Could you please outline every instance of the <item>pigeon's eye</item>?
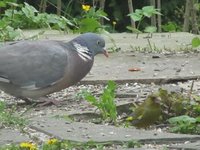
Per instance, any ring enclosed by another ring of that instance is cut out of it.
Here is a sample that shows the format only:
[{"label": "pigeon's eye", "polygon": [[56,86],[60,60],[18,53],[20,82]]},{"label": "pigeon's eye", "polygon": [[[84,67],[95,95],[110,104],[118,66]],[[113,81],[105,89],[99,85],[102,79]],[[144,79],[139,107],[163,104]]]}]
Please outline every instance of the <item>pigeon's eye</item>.
[{"label": "pigeon's eye", "polygon": [[100,45],[100,41],[97,41],[97,45]]}]

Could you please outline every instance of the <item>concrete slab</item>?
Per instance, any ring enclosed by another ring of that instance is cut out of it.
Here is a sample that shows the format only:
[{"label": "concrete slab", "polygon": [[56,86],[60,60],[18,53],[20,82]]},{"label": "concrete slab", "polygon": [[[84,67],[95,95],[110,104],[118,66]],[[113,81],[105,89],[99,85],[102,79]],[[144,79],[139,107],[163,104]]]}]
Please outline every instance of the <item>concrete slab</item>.
[{"label": "concrete slab", "polygon": [[3,128],[1,129],[0,130],[0,146],[2,146],[8,144],[13,144],[27,141],[31,141],[30,140],[27,135],[22,134],[21,132],[15,129]]},{"label": "concrete slab", "polygon": [[[114,80],[118,82],[125,83],[135,82],[144,83],[152,83],[152,82],[160,84],[163,83],[168,83],[178,81],[183,81],[192,79],[196,79],[200,78],[200,72],[199,68],[200,54],[193,54],[187,55],[183,54],[175,55],[168,55],[170,56],[160,54],[158,58],[152,58],[152,54],[145,54],[139,53],[141,54],[131,53],[112,53],[108,59],[100,55],[95,58],[95,62],[93,67],[91,71],[82,81],[82,83],[100,83],[105,82],[108,80]],[[130,68],[140,68],[142,71],[132,71],[134,72],[129,71]]]},{"label": "concrete slab", "polygon": [[64,140],[68,140],[82,142],[94,141],[97,142],[107,142],[120,143],[133,140],[137,140],[143,143],[153,143],[151,142],[157,143],[182,142],[190,140],[191,141],[195,141],[199,139],[200,139],[200,135],[187,135],[181,134],[163,133],[155,131],[150,131],[140,130],[133,128],[127,128],[111,126],[102,125],[98,125],[90,123],[73,122],[65,121],[64,119],[52,117],[37,117],[33,119],[32,120],[30,127],[34,129],[54,137]]},{"label": "concrete slab", "polygon": [[[102,34],[106,41],[106,46],[109,50],[116,46],[122,49],[120,50],[122,51],[132,51],[146,49],[150,49],[149,42],[150,42],[153,48],[158,51],[159,50],[172,50],[170,51],[178,50],[178,51],[182,50],[186,50],[191,48],[191,42],[192,38],[199,35],[195,35],[185,32],[176,32],[174,33],[153,33],[153,36],[147,40],[148,34],[146,33],[139,34],[138,38],[137,39],[137,34],[131,33],[118,33],[106,34]],[[44,31],[44,34],[39,35],[38,38],[41,39],[57,40],[68,41],[77,36],[79,35],[70,33],[66,34],[66,33],[55,30],[44,30],[38,29],[40,30],[25,30],[23,31],[23,35],[28,38],[29,37],[36,35],[42,31]]]},{"label": "concrete slab", "polygon": [[199,141],[192,143],[181,144],[177,145],[173,145],[168,148],[173,148],[179,150],[200,150],[200,138]]}]

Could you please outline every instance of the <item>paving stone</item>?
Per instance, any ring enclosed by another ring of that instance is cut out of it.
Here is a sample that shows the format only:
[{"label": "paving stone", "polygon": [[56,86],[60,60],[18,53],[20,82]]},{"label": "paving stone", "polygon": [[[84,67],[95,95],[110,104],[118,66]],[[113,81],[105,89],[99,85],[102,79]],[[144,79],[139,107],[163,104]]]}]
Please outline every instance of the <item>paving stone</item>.
[{"label": "paving stone", "polygon": [[29,141],[31,140],[27,137],[28,136],[21,133],[17,130],[6,128],[2,128],[4,129],[0,129],[0,146],[13,143],[18,143],[28,141]]},{"label": "paving stone", "polygon": [[181,149],[179,150],[200,150],[200,138],[199,141],[191,143],[184,144],[174,145],[173,145],[168,148],[176,148],[177,150]]},{"label": "paving stone", "polygon": [[[181,50],[188,49],[188,45],[191,45],[191,39],[199,35],[196,35],[185,32],[177,32],[173,33],[153,33],[153,37],[149,39],[153,47],[155,45],[156,50],[162,49],[173,50],[171,51],[177,50]],[[145,48],[149,48],[149,44],[147,38],[148,33],[145,33],[139,34],[138,38],[136,38],[137,34],[131,33],[111,33],[113,34],[109,34],[109,36],[102,34],[104,37],[106,41],[106,48],[110,48],[114,47],[113,40],[117,47],[121,48],[121,51],[132,51],[136,49],[140,49],[141,50]],[[55,30],[44,30],[44,29],[41,31],[45,31],[44,34],[40,35],[39,38],[41,39],[60,40],[64,41],[68,41],[77,36],[76,34],[66,34],[63,32]],[[22,34],[26,37],[30,37],[38,34],[41,30],[24,30]]]},{"label": "paving stone", "polygon": [[126,128],[111,126],[102,125],[98,125],[90,123],[72,122],[70,122],[60,118],[60,119],[53,117],[37,117],[33,119],[32,120],[30,127],[39,131],[55,137],[61,139],[82,142],[92,141],[101,142],[106,142],[110,141],[115,142],[124,142],[132,140],[136,140],[140,141],[144,143],[149,143],[153,142],[158,143],[179,142],[182,142],[190,140],[191,141],[195,141],[200,138],[200,136],[198,135],[187,135],[181,134],[163,133],[155,131],[150,131],[140,130],[133,128]]},{"label": "paving stone", "polygon": [[[185,54],[167,56],[162,54],[161,57],[153,60],[151,54],[137,54],[134,56],[128,56],[127,53],[112,53],[109,58],[105,58],[100,55],[95,58],[95,62],[93,67],[91,71],[82,81],[82,83],[98,83],[107,82],[107,80],[114,80],[118,82],[125,83],[135,82],[144,83],[151,83],[153,82],[158,84],[165,83],[175,82],[179,81],[183,81],[200,78],[199,62],[199,58],[200,54],[190,55],[183,55]],[[139,68],[142,70],[133,72],[129,71],[128,72],[129,68]],[[182,68],[178,73],[176,68]],[[156,70],[159,69],[159,71]]]}]

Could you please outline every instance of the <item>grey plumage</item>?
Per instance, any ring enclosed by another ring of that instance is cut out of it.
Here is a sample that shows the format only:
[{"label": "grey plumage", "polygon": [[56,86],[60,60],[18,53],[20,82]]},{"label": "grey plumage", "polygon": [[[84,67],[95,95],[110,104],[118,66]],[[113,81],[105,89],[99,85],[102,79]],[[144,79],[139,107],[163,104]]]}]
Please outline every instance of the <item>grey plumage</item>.
[{"label": "grey plumage", "polygon": [[105,45],[105,41],[101,37],[96,34],[92,33],[87,33],[81,35],[74,39],[66,43],[59,41],[26,41],[18,42],[14,44],[5,46],[0,49],[0,88],[6,92],[17,97],[28,98],[38,98],[46,95],[60,90],[68,87],[80,81],[90,70],[93,64],[94,56],[99,53],[103,53],[107,56],[107,52],[103,49]]}]

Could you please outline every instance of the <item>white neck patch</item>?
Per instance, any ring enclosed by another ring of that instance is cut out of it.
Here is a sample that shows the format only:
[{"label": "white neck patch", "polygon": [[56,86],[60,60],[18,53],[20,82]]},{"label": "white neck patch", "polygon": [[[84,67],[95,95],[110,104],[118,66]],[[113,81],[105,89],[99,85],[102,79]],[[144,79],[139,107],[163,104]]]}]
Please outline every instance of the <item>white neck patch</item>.
[{"label": "white neck patch", "polygon": [[81,45],[76,42],[73,42],[73,44],[75,48],[78,53],[79,56],[85,61],[92,60],[92,57],[90,56],[89,49],[86,47]]}]

